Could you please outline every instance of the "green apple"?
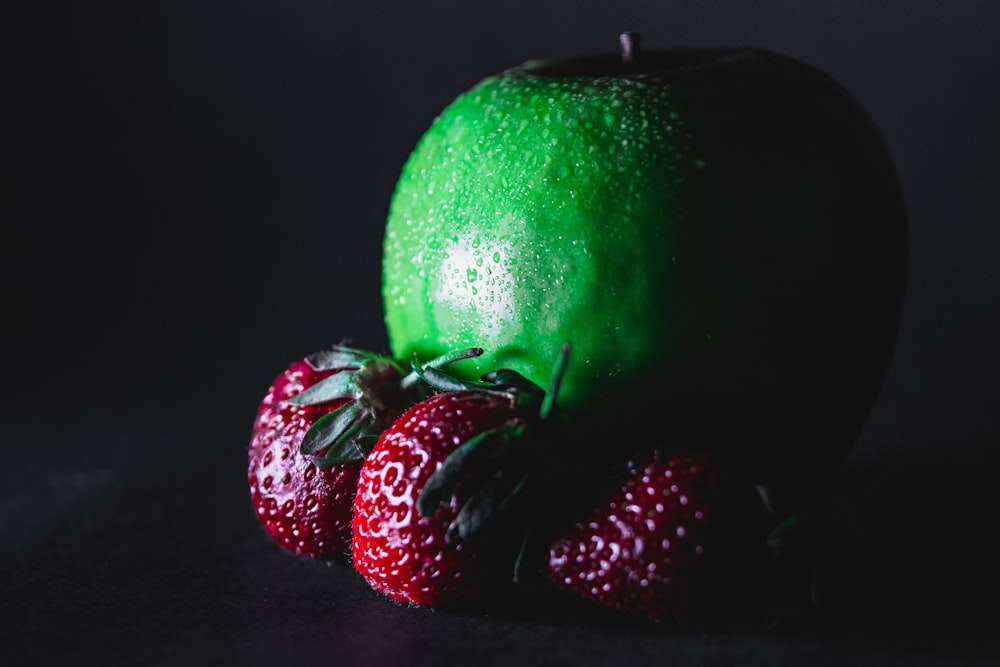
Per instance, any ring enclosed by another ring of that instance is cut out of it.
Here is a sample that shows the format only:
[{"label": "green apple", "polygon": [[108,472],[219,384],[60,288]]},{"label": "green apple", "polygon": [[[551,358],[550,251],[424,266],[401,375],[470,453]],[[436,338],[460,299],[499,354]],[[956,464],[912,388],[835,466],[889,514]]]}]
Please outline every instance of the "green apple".
[{"label": "green apple", "polygon": [[[778,462],[792,465],[841,455],[855,439],[876,397],[892,352],[901,309],[906,259],[906,216],[892,161],[873,123],[844,88],[814,67],[756,48],[597,55],[562,61],[533,61],[487,78],[457,98],[433,121],[403,168],[388,214],[384,244],[383,291],[387,331],[394,356],[427,358],[471,345],[483,346],[485,354],[466,367],[481,372],[505,366],[545,387],[562,343],[572,344],[572,357],[561,386],[560,407],[600,432],[741,445],[748,438],[769,438],[763,468]],[[642,424],[640,429],[620,431],[622,424]]]}]

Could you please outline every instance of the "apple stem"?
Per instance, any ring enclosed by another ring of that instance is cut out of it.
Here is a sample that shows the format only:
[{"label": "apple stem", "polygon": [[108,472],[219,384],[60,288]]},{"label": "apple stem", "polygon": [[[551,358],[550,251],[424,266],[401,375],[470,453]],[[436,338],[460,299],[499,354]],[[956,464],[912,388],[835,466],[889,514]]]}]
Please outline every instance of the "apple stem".
[{"label": "apple stem", "polygon": [[622,63],[631,64],[638,58],[641,39],[639,33],[631,31],[627,31],[620,34],[619,39]]}]

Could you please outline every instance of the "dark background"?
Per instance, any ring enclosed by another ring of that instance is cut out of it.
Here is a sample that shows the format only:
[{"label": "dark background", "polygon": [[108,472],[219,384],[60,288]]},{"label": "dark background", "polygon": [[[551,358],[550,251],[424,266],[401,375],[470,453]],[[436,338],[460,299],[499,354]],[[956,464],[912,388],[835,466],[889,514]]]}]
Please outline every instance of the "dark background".
[{"label": "dark background", "polygon": [[[990,633],[997,593],[994,474],[1000,442],[1000,338],[999,189],[1000,6],[992,2],[633,2],[377,3],[206,1],[41,3],[5,15],[3,242],[4,362],[0,417],[0,663],[261,663],[284,659],[375,664],[612,664],[617,656],[648,664],[987,664],[1000,655]],[[245,448],[257,403],[273,377],[294,359],[346,337],[365,347],[385,349],[379,286],[382,225],[396,176],[418,137],[447,102],[486,75],[532,58],[615,50],[618,31],[640,30],[646,47],[752,45],[787,53],[826,70],[853,92],[881,129],[897,164],[910,215],[911,265],[899,346],[882,395],[848,462],[831,522],[824,565],[829,615],[807,629],[773,634],[653,629],[539,610],[480,615],[405,609],[378,598],[349,569],[293,559],[268,541],[253,516],[245,486]]]}]

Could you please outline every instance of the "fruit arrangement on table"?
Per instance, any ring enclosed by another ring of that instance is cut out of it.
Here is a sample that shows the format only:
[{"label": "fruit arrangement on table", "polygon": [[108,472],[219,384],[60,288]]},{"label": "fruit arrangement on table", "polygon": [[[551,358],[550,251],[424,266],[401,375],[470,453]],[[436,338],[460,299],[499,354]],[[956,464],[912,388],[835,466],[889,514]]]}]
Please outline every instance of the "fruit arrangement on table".
[{"label": "fruit arrangement on table", "polygon": [[254,507],[269,536],[297,555],[340,561],[355,568],[376,591],[400,603],[432,607],[488,606],[494,598],[546,590],[657,622],[697,622],[758,613],[782,579],[782,542],[824,490],[864,425],[891,358],[900,314],[906,266],[906,215],[892,162],[874,124],[841,85],[811,66],[758,48],[640,52],[637,34],[624,33],[620,53],[553,61],[531,61],[486,79],[454,100],[433,122],[404,166],[392,199],[384,236],[383,301],[390,352],[384,355],[342,344],[295,361],[273,382],[260,406],[250,443],[248,477]]}]

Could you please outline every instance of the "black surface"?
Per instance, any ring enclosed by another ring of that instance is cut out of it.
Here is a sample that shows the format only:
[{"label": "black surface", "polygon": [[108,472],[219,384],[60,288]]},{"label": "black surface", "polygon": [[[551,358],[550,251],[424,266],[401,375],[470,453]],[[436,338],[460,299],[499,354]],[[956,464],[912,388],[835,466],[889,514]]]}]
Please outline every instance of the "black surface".
[{"label": "black surface", "polygon": [[[6,16],[3,253],[5,363],[0,416],[0,661],[4,664],[256,664],[297,659],[340,664],[422,664],[985,665],[1000,661],[993,628],[997,595],[994,476],[1000,442],[998,363],[998,179],[997,8],[989,2],[940,3],[604,3],[585,11],[573,3],[509,3],[472,9],[455,2],[364,7],[341,3],[212,2],[36,3]],[[378,597],[348,568],[295,559],[271,543],[255,521],[244,484],[245,448],[256,405],[271,379],[289,362],[345,336],[366,347],[383,348],[378,264],[383,220],[398,169],[434,113],[481,77],[529,58],[614,49],[620,29],[640,29],[646,46],[751,44],[783,52],[825,69],[855,93],[881,128],[896,160],[911,216],[911,265],[903,327],[889,379],[828,508],[820,589],[826,615],[780,632],[647,628],[554,605],[465,613],[406,609]]]}]

